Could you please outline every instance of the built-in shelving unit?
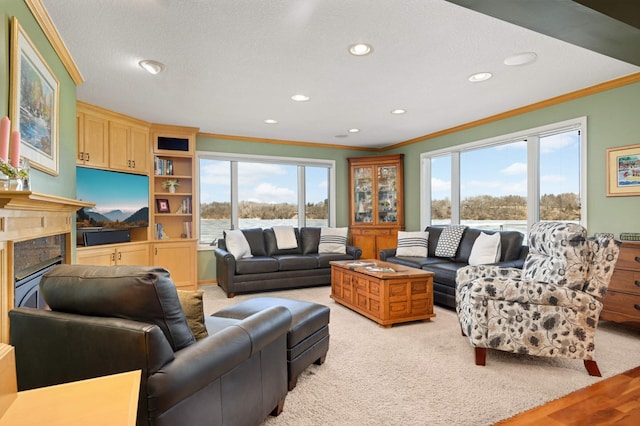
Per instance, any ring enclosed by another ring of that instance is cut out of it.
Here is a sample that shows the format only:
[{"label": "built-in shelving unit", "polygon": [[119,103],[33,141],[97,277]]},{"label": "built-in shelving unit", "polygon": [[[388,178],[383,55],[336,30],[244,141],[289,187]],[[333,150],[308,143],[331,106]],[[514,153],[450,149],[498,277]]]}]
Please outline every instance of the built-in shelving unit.
[{"label": "built-in shelving unit", "polygon": [[[153,199],[150,207],[153,242],[151,253],[152,262],[163,266],[170,270],[174,282],[178,288],[193,288],[197,287],[196,260],[197,240],[195,236],[193,209],[196,202],[194,153],[196,136],[198,129],[194,128],[154,124],[151,129],[153,153],[153,176],[150,189]],[[164,183],[175,180],[180,183],[173,192]]]},{"label": "built-in shelving unit", "polygon": [[[76,251],[76,263],[91,265],[136,265],[143,264],[160,266],[169,270],[177,288],[192,289],[197,288],[197,272],[196,259],[197,243],[193,213],[196,202],[194,157],[197,128],[175,126],[149,123],[79,101],[77,105],[78,154],[76,162],[78,166],[117,171],[149,176],[149,227],[130,228],[130,242],[83,247],[78,247]],[[179,185],[172,191],[163,184],[169,180],[178,181]]]}]

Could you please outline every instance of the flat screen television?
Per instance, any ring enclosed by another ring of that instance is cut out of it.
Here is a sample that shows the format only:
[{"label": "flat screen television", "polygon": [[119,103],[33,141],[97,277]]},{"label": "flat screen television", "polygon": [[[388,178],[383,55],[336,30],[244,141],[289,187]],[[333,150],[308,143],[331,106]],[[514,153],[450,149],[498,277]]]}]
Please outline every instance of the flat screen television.
[{"label": "flat screen television", "polygon": [[125,229],[149,226],[149,176],[140,175],[81,167],[76,167],[76,196],[78,200],[95,203],[95,207],[85,207],[77,212],[77,228],[85,230],[106,230]]}]

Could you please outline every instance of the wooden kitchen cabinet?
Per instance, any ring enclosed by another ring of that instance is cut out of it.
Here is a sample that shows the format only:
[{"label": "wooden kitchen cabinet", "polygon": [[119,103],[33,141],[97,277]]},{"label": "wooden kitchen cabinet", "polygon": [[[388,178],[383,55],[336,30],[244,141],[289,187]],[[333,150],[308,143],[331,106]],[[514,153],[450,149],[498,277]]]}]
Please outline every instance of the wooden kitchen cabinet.
[{"label": "wooden kitchen cabinet", "polygon": [[380,250],[397,247],[397,234],[399,230],[404,230],[404,213],[403,154],[378,156],[358,157],[349,158],[349,178],[350,228],[351,244],[359,247],[363,250],[362,259],[378,258]]}]

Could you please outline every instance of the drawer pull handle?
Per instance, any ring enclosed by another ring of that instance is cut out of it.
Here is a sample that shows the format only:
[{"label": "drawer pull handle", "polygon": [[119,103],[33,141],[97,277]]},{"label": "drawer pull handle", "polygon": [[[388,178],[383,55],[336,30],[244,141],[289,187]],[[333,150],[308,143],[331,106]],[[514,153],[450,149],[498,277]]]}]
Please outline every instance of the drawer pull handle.
[{"label": "drawer pull handle", "polygon": [[634,307],[635,309],[640,311],[640,305],[638,304],[634,304]]},{"label": "drawer pull handle", "polygon": [[640,281],[637,280],[633,283],[638,287],[640,287]]},{"label": "drawer pull handle", "polygon": [[640,263],[640,256],[636,256],[635,259],[636,262]]}]

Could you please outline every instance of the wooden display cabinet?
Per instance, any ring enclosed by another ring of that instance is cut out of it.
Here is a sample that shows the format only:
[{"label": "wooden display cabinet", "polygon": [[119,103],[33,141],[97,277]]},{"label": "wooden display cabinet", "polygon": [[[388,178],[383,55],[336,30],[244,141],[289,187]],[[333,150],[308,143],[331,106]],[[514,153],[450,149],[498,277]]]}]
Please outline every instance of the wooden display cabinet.
[{"label": "wooden display cabinet", "polygon": [[362,259],[368,259],[378,258],[380,250],[397,246],[397,232],[404,229],[404,217],[403,154],[379,156],[357,157],[349,158],[349,178],[350,226],[351,244],[362,249]]}]

